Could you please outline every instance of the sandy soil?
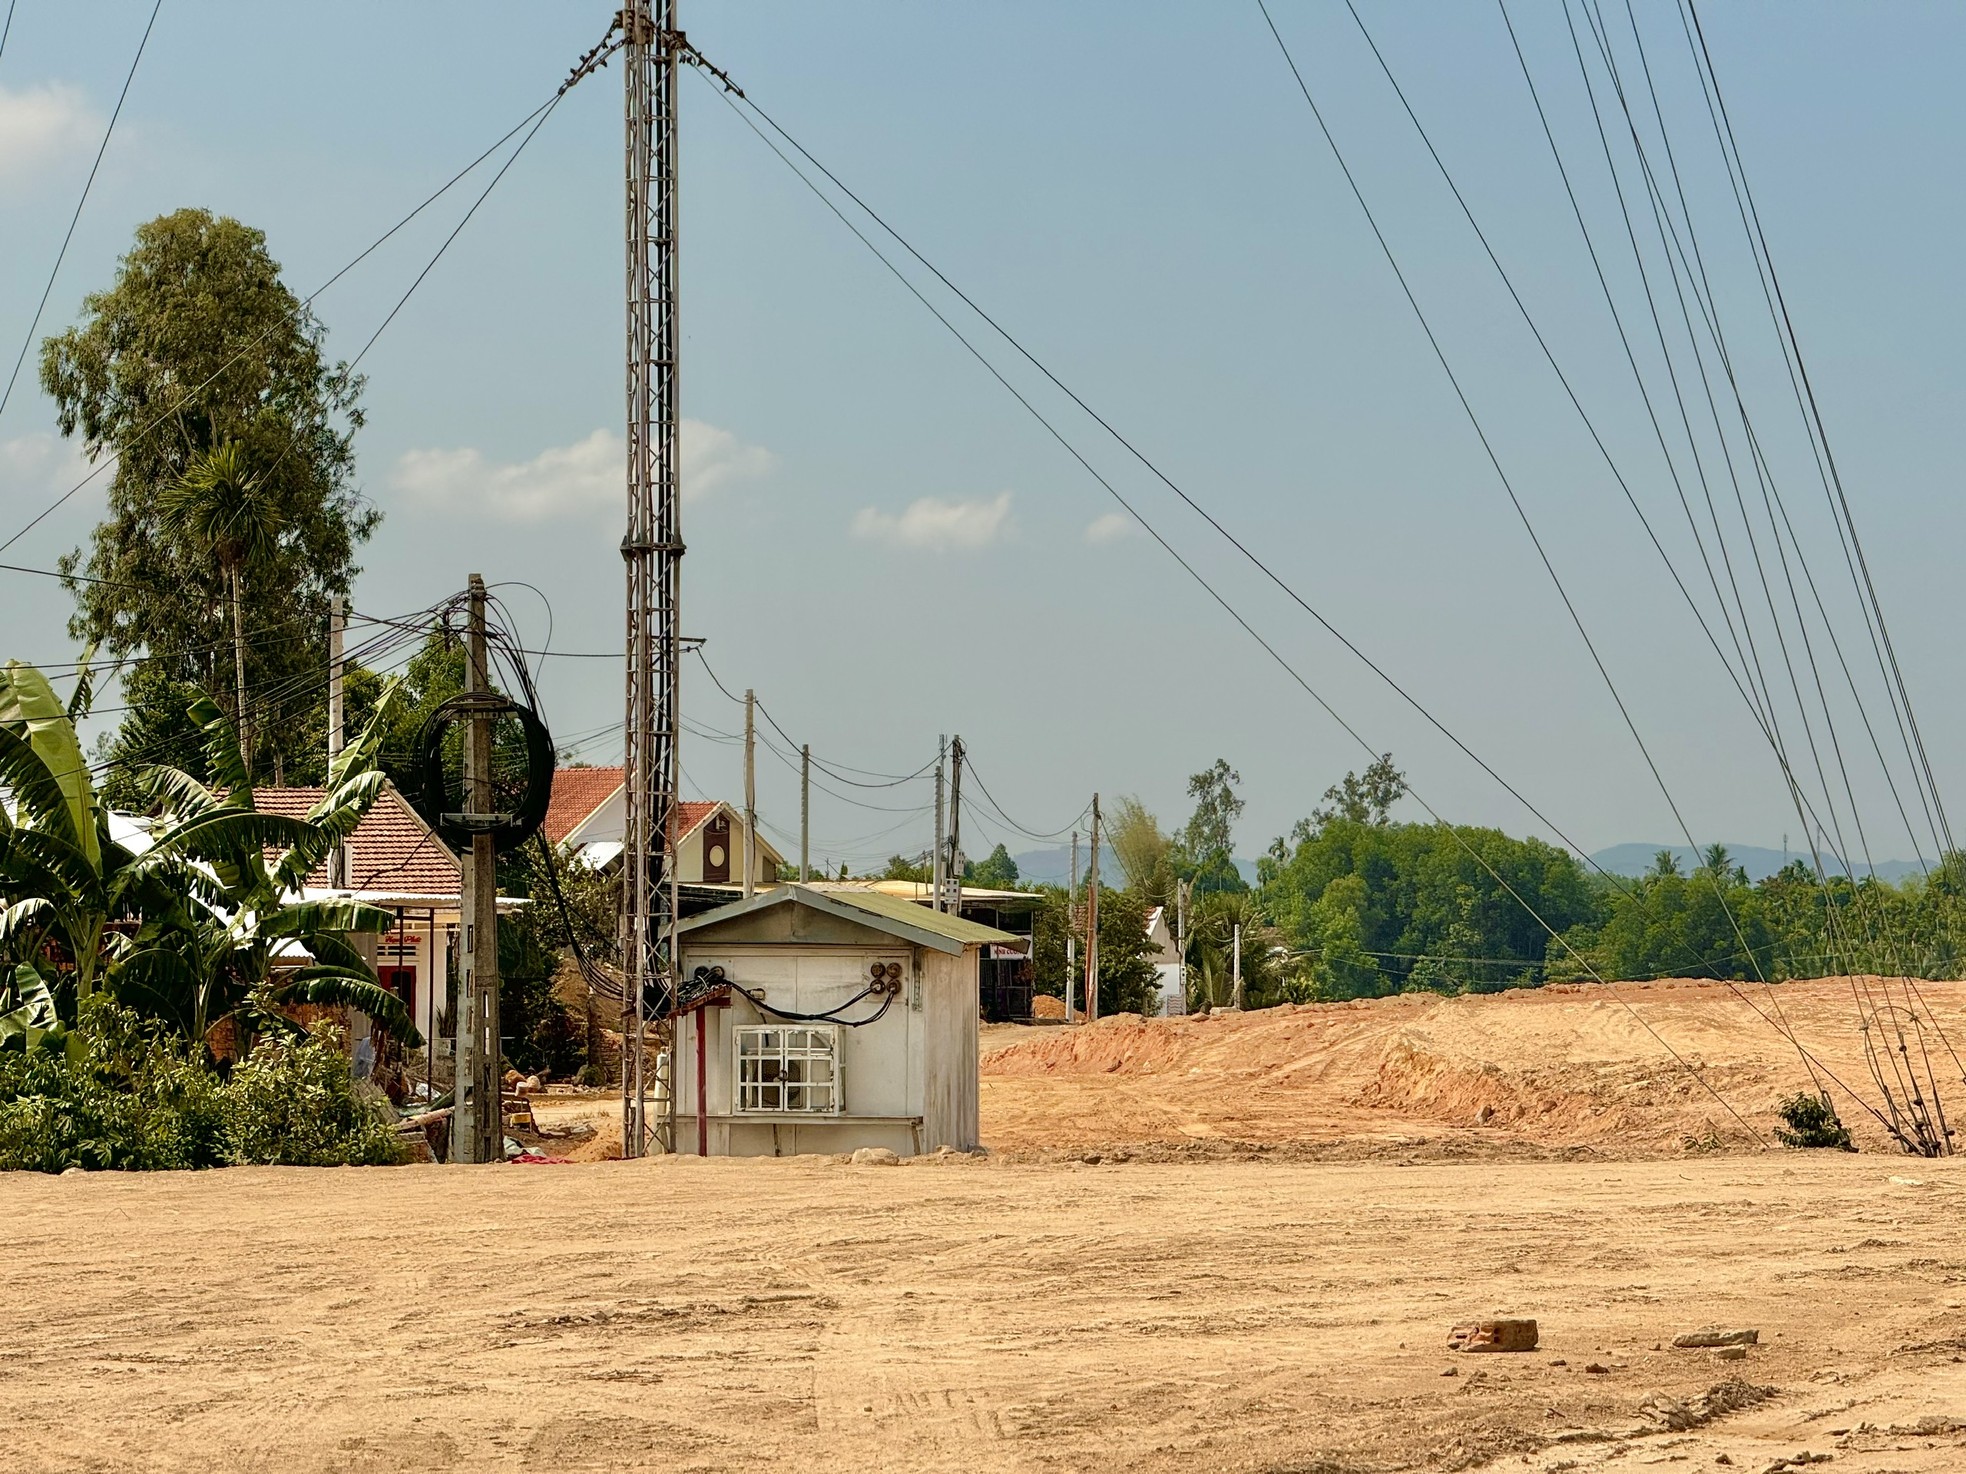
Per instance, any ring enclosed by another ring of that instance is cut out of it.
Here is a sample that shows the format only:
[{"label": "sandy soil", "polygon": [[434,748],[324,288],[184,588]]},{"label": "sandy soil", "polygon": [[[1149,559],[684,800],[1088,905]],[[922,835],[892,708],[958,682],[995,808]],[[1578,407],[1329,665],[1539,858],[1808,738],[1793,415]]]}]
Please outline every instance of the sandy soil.
[{"label": "sandy soil", "polygon": [[[141,1177],[112,1174],[0,1179],[0,1234],[15,1291],[0,1303],[0,1467],[15,1471],[729,1470],[1194,1470],[1345,1474],[1411,1469],[1623,1470],[1656,1463],[1762,1471],[1804,1452],[1835,1455],[1830,1474],[1966,1469],[1966,1258],[1957,1243],[1966,1169],[1860,1156],[1774,1154],[1615,1164],[1149,1163],[1021,1165],[957,1158],[880,1169],[812,1159],[333,1171],[265,1169]],[[1499,1311],[1537,1316],[1543,1348],[1514,1356],[1452,1356],[1443,1339],[1456,1318]],[[1758,1327],[1763,1343],[1740,1363],[1667,1347],[1674,1333],[1715,1322]]]},{"label": "sandy soil", "polygon": [[[988,1031],[983,1104],[990,1155],[857,1168],[833,1159],[589,1161],[563,1166],[0,1177],[0,1244],[14,1292],[0,1302],[0,1472],[26,1474],[435,1470],[1194,1470],[1223,1474],[1382,1474],[1398,1470],[1798,1469],[1805,1451],[1853,1474],[1966,1470],[1966,1163],[1755,1149],[1776,1099],[1807,1080],[1792,1048],[1725,987],[1669,983],[1453,999],[1412,998],[1214,1018]],[[1866,1083],[1847,982],[1785,985],[1783,1014],[1829,1072]],[[612,1100],[596,1094],[540,1102],[551,1150],[589,1158],[619,1147]],[[1455,1321],[1492,1313],[1536,1316],[1543,1347],[1525,1355],[1455,1356],[1444,1345]],[[1674,1334],[1714,1323],[1762,1332],[1745,1361],[1669,1348]],[[1920,1008],[1966,1043],[1966,985],[1930,984]],[[1845,1114],[1869,1149],[1885,1134],[1846,1099]]]},{"label": "sandy soil", "polygon": [[[1903,1002],[1902,984],[1822,978],[1772,987],[1677,980],[1637,984],[1566,986],[1456,999],[1423,995],[1167,1020],[1121,1016],[1090,1027],[995,1028],[986,1031],[983,1095],[984,1139],[995,1149],[1027,1154],[1122,1143],[1217,1148],[1252,1145],[1326,1157],[1401,1151],[1420,1143],[1439,1153],[1508,1156],[1580,1149],[1617,1156],[1676,1154],[1694,1146],[1748,1149],[1772,1141],[1775,1102],[1810,1085],[1809,1072],[1785,1032],[1805,1047],[1861,1147],[1891,1150],[1891,1137],[1861,1103],[1882,1105],[1864,1057],[1852,987],[1876,998]],[[1966,1110],[1966,1094],[1945,1039],[1966,1053],[1966,983],[1924,982],[1913,1000],[1928,1029],[1922,1044]]]}]

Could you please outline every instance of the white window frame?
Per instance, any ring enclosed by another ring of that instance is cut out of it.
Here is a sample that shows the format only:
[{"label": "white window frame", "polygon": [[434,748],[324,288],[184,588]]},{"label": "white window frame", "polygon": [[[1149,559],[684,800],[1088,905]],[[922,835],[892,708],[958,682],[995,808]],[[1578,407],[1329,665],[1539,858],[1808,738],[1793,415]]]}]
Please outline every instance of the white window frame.
[{"label": "white window frame", "polygon": [[[839,1116],[844,1106],[843,1070],[840,1052],[840,1025],[774,1022],[755,1025],[737,1025],[732,1032],[732,1110],[735,1115]],[[828,1066],[825,1079],[810,1079],[810,1063],[823,1059]],[[746,1063],[758,1065],[752,1078],[746,1079]]]}]

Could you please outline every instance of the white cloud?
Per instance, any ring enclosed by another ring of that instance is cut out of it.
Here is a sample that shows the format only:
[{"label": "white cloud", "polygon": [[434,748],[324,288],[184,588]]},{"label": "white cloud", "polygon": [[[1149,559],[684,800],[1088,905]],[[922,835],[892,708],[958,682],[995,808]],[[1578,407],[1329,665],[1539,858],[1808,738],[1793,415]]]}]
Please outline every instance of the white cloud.
[{"label": "white cloud", "polygon": [[1112,512],[1101,515],[1085,527],[1084,536],[1086,542],[1097,545],[1113,542],[1133,535],[1137,530],[1137,525],[1132,517],[1122,512]]},{"label": "white cloud", "polygon": [[[44,498],[69,490],[92,469],[77,440],[65,440],[52,433],[41,432],[0,441],[0,500],[23,506],[28,495]],[[106,474],[96,485],[106,484]]]},{"label": "white cloud", "polygon": [[[626,448],[621,436],[599,428],[571,445],[549,448],[527,462],[495,463],[475,448],[412,450],[400,457],[389,476],[390,486],[432,507],[475,507],[508,522],[538,522],[553,518],[618,513],[625,502]],[[743,442],[732,431],[687,418],[682,423],[682,489],[689,501],[734,483],[764,475],[776,461],[770,450]]]},{"label": "white cloud", "polygon": [[700,421],[685,418],[681,426],[682,456],[681,472],[683,492],[686,499],[712,494],[727,485],[761,476],[770,470],[777,460],[774,453],[763,447],[744,443],[732,432]]},{"label": "white cloud", "polygon": [[104,122],[90,105],[82,89],[70,83],[51,82],[15,89],[0,86],[0,183],[15,183],[85,152],[99,141]]},{"label": "white cloud", "polygon": [[897,515],[869,507],[857,513],[851,526],[855,536],[895,546],[938,551],[984,548],[999,540],[1008,530],[1012,492],[1006,491],[991,499],[957,500],[922,497]]}]

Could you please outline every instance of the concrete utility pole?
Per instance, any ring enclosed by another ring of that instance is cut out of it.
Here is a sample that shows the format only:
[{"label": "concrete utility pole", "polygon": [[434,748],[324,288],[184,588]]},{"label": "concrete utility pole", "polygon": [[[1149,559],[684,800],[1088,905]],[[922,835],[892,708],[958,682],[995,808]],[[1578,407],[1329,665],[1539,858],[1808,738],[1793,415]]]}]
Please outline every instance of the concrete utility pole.
[{"label": "concrete utility pole", "polygon": [[754,895],[756,862],[755,761],[755,699],[753,689],[747,688],[745,696],[745,735],[744,790],[745,808],[743,846],[744,877],[742,894],[747,900]]},{"label": "concrete utility pole", "polygon": [[1087,1023],[1097,1023],[1099,1015],[1098,932],[1100,826],[1101,822],[1099,795],[1095,793],[1092,801],[1087,912],[1087,959],[1085,993],[1085,1014]]},{"label": "concrete utility pole", "polygon": [[803,744],[801,751],[801,819],[799,879],[802,884],[809,879],[809,806],[810,784],[810,744]]},{"label": "concrete utility pole", "polygon": [[1067,962],[1064,989],[1065,1017],[1068,1024],[1073,1020],[1077,969],[1078,912],[1079,908],[1078,888],[1079,834],[1074,828],[1072,838],[1067,914]]},{"label": "concrete utility pole", "polygon": [[[344,746],[344,647],[346,614],[344,597],[335,594],[331,598],[329,628],[329,681],[327,749],[331,782],[334,765]],[[328,885],[333,889],[347,888],[347,855],[344,843],[337,843],[328,856]]]},{"label": "concrete utility pole", "polygon": [[1242,1011],[1244,1000],[1241,961],[1241,926],[1238,920],[1232,927],[1232,1006],[1237,1011]]},{"label": "concrete utility pole", "polygon": [[[684,546],[680,524],[677,118],[678,61],[686,46],[678,24],[677,0],[626,0],[616,17],[623,39],[626,211],[626,527],[621,546],[626,582],[622,948],[623,962],[623,1155],[638,1158],[646,1149],[645,999],[673,970],[676,908],[675,813],[679,779],[680,569]],[[673,1027],[675,992],[669,991]]]},{"label": "concrete utility pole", "polygon": [[959,734],[951,744],[952,779],[949,801],[949,852],[944,874],[948,892],[946,904],[941,908],[951,915],[959,915],[964,865],[960,840],[960,800],[964,746]]},{"label": "concrete utility pole", "polygon": [[[462,857],[462,974],[458,1009],[455,1017],[456,1051],[450,1161],[463,1164],[502,1160],[502,1143],[495,849],[490,833],[475,833]],[[493,715],[487,710],[467,714],[464,753],[463,809],[468,819],[492,812],[491,764]],[[485,588],[481,575],[470,575],[465,695],[487,695],[491,692],[486,649]]]},{"label": "concrete utility pole", "polygon": [[1181,1011],[1186,1014],[1186,964],[1187,910],[1191,886],[1189,881],[1177,880],[1176,907],[1177,912],[1175,941],[1176,945]]},{"label": "concrete utility pole", "polygon": [[943,910],[944,880],[944,842],[945,838],[944,815],[944,793],[947,737],[939,737],[938,755],[934,784],[935,825],[934,830],[934,849],[931,866],[931,908],[938,911]]}]

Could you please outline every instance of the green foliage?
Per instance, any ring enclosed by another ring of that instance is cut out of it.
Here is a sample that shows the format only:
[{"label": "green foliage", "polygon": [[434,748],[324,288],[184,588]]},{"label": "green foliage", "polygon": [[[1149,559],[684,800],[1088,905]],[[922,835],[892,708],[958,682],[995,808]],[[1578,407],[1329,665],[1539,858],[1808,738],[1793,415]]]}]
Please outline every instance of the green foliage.
[{"label": "green foliage", "polygon": [[[1129,892],[1101,888],[1097,920],[1099,997],[1099,1010],[1102,1017],[1120,1013],[1157,1014],[1159,1010],[1158,977],[1150,960],[1155,950],[1146,935],[1147,903]],[[1084,953],[1081,949],[1080,962],[1083,967]]]},{"label": "green foliage", "polygon": [[1223,759],[1218,759],[1210,768],[1189,777],[1188,793],[1197,803],[1181,837],[1196,894],[1248,889],[1233,861],[1233,826],[1245,808],[1245,801],[1237,795],[1233,786],[1241,782],[1240,774]]},{"label": "green foliage", "polygon": [[1755,892],[1736,869],[1703,866],[1690,877],[1656,870],[1623,888],[1606,890],[1609,914],[1584,952],[1600,977],[1632,979],[1668,976],[1735,978],[1778,975],[1776,937]]},{"label": "green foliage", "polygon": [[1195,1009],[1229,1007],[1235,1004],[1234,982],[1239,928],[1242,1007],[1261,1008],[1306,996],[1282,933],[1270,923],[1257,894],[1245,891],[1207,893],[1196,900],[1190,915],[1187,951],[1190,1006]]},{"label": "green foliage", "polygon": [[1357,823],[1387,824],[1393,804],[1408,791],[1405,776],[1393,764],[1391,754],[1386,752],[1369,765],[1363,777],[1348,771],[1341,783],[1327,789],[1323,797],[1329,808],[1314,810],[1312,818],[1319,826],[1337,819]]},{"label": "green foliage", "polygon": [[964,882],[986,889],[1016,889],[1019,881],[1018,867],[1003,844],[999,842],[985,860],[965,864]]},{"label": "green foliage", "polygon": [[[919,884],[929,884],[933,877],[932,863],[925,859],[920,861],[912,860],[897,854],[890,857],[884,870],[871,878],[875,879],[908,881]],[[839,879],[847,878],[846,869],[843,863]]]},{"label": "green foliage", "polygon": [[192,775],[201,783],[211,781],[205,767],[203,734],[189,714],[192,703],[203,692],[196,682],[174,678],[165,662],[139,661],[123,673],[120,694],[125,707],[120,726],[104,734],[95,751],[102,766],[100,793],[104,806],[127,812],[143,812],[153,804],[142,785],[143,769],[152,765],[169,766]]},{"label": "green foliage", "polygon": [[1280,841],[1259,864],[1259,900],[1291,948],[1305,953],[1317,997],[1337,999],[1374,996],[1418,988],[1442,992],[1477,992],[1542,982],[1547,934],[1529,908],[1559,931],[1598,920],[1598,900],[1574,858],[1537,839],[1514,839],[1493,829],[1439,824],[1400,824],[1333,817],[1299,827],[1294,848]]},{"label": "green foliage", "polygon": [[[543,881],[533,889],[533,904],[514,914],[499,917],[500,1027],[508,1062],[525,1075],[547,1070],[560,1079],[572,1078],[586,1061],[584,1020],[578,1020],[553,991],[565,949],[571,949],[566,927]],[[582,943],[592,955],[588,936],[583,932]]]},{"label": "green foliage", "polygon": [[[352,437],[361,423],[359,379],[323,358],[323,327],[285,285],[259,231],[203,210],[185,209],[142,224],[110,287],[85,299],[81,324],[42,342],[40,375],[63,435],[79,437],[88,456],[117,455],[106,517],[94,530],[86,562],[78,550],[61,567],[98,581],[70,581],[79,607],[70,629],[116,656],[159,665],[164,676],[221,696],[233,685],[229,573],[208,542],[168,530],[166,495],[227,444],[258,474],[258,495],[277,534],[258,575],[243,582],[248,690],[283,695],[258,701],[256,769],[319,767],[320,726],[301,720],[316,710],[330,596],[347,593],[355,573],[354,550],[370,536],[381,514],[355,490]],[[145,757],[124,741],[123,756]]]},{"label": "green foliage", "polygon": [[1133,795],[1121,795],[1112,805],[1105,819],[1102,837],[1119,863],[1128,890],[1152,905],[1171,906],[1186,858],[1176,840],[1162,831],[1158,819]]},{"label": "green foliage", "polygon": [[[403,670],[396,702],[383,712],[377,751],[377,765],[401,792],[415,792],[421,787],[421,734],[427,721],[440,705],[463,691],[467,660],[462,642],[446,629],[433,632]],[[359,729],[376,717],[388,681],[362,668],[350,672],[345,681],[348,726]]]},{"label": "green foliage", "polygon": [[[1154,1014],[1159,1012],[1158,979],[1151,960],[1155,949],[1146,937],[1145,922],[1149,906],[1132,892],[1101,888],[1098,920],[1100,997],[1102,1016],[1123,1012]],[[1040,901],[1033,914],[1033,991],[1058,998],[1064,996],[1070,897],[1064,887],[1042,886],[1035,888]],[[1077,1007],[1084,1009],[1085,940],[1080,937],[1071,994]]]},{"label": "green foliage", "polygon": [[392,1110],[355,1083],[336,1031],[264,1040],[227,1080],[206,1064],[193,1043],[99,996],[86,1005],[68,1048],[0,1049],[0,1170],[179,1170],[249,1162],[313,1165],[386,1164],[401,1161]]},{"label": "green foliage", "polygon": [[[0,780],[14,793],[13,813],[0,812],[0,959],[6,1019],[39,1029],[44,994],[59,1021],[72,1024],[80,1006],[101,989],[201,1045],[211,1027],[228,1018],[247,1034],[278,1004],[306,1002],[356,1007],[409,1043],[421,1042],[403,1004],[384,989],[348,939],[352,933],[385,931],[393,922],[389,912],[351,902],[293,902],[302,880],[355,827],[381,789],[373,758],[393,697],[385,697],[369,727],[343,750],[329,774],[329,790],[305,820],[257,812],[234,726],[208,698],[196,696],[189,714],[204,736],[204,767],[224,789],[223,798],[190,774],[166,768],[147,769],[140,787],[158,813],[148,847],[137,854],[111,839],[67,712],[39,672],[13,662],[0,675]],[[274,952],[297,944],[312,961],[273,975]],[[270,985],[267,1004],[254,995]],[[37,1013],[20,1022],[22,1005]]]},{"label": "green foliage", "polygon": [[1786,1125],[1775,1128],[1775,1136],[1784,1146],[1801,1149],[1826,1149],[1855,1150],[1850,1133],[1840,1120],[1827,1094],[1800,1092],[1782,1100],[1775,1109]]},{"label": "green foliage", "polygon": [[339,1030],[327,1026],[307,1034],[260,1038],[247,1058],[234,1067],[222,1095],[227,1160],[236,1164],[311,1166],[378,1166],[400,1164],[404,1155],[395,1127],[395,1115],[379,1092],[355,1082]]}]

